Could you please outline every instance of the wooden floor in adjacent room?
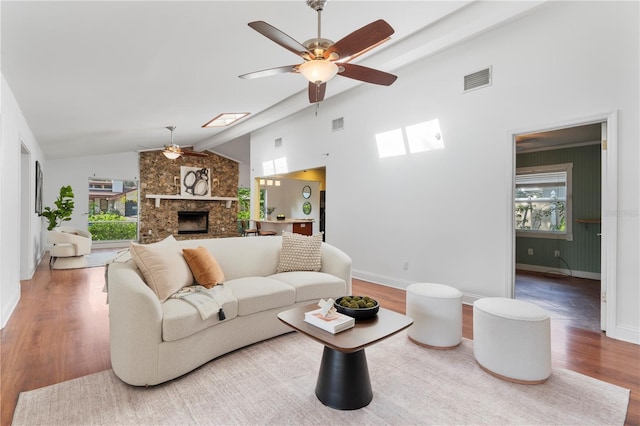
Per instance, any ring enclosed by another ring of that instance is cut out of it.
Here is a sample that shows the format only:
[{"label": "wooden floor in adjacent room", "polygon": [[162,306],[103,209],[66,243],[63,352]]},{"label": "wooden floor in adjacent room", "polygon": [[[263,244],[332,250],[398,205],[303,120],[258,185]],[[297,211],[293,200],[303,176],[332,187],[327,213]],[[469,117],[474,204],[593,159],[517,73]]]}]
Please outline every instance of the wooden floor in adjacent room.
[{"label": "wooden floor in adjacent room", "polygon": [[[0,426],[10,425],[19,393],[68,380],[110,368],[108,320],[108,307],[104,291],[104,267],[70,270],[49,270],[48,257],[44,257],[33,278],[21,283],[22,297],[7,325],[1,332],[1,399]],[[572,370],[632,390],[626,425],[640,425],[640,346],[607,338],[603,333],[575,327],[567,320],[557,321],[552,318],[552,351],[554,367]],[[401,313],[405,312],[405,291],[353,279],[353,293],[371,296],[379,300],[382,306]],[[472,339],[472,308],[464,305],[463,336]]]}]

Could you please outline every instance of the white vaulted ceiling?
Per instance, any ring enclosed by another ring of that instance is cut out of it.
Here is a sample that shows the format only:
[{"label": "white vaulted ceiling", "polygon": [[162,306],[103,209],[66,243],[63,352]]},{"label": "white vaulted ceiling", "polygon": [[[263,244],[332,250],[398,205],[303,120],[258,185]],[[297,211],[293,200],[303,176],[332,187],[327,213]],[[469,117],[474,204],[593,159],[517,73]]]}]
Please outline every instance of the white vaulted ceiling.
[{"label": "white vaulted ceiling", "polygon": [[[47,158],[104,154],[160,147],[168,142],[169,134],[165,126],[176,125],[175,142],[201,150],[228,143],[250,132],[309,106],[306,92],[307,83],[301,75],[287,74],[251,80],[238,79],[238,75],[262,69],[299,63],[300,58],[246,26],[249,21],[264,20],[301,42],[316,36],[317,14],[302,0],[289,1],[1,1],[2,72]],[[391,40],[353,62],[402,76],[401,67],[527,12],[543,2],[397,1],[333,1],[328,2],[322,16],[322,36],[335,41],[377,19],[385,19],[396,30]],[[202,129],[204,123],[222,112],[250,112],[249,117],[228,128]],[[361,83],[338,76],[328,83],[326,99]],[[372,90],[384,91],[386,87],[374,86]]]}]

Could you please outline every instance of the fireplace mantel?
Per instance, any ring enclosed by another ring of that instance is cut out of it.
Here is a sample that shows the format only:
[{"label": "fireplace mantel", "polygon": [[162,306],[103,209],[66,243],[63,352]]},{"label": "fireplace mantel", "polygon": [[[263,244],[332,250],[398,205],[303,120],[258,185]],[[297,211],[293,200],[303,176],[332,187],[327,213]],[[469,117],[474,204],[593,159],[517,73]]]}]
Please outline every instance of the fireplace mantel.
[{"label": "fireplace mantel", "polygon": [[226,201],[226,207],[230,209],[232,201],[238,201],[238,197],[219,197],[215,196],[211,197],[197,196],[168,195],[153,194],[147,194],[145,198],[155,199],[155,207],[160,207],[160,199],[171,200],[187,200],[210,201]]}]

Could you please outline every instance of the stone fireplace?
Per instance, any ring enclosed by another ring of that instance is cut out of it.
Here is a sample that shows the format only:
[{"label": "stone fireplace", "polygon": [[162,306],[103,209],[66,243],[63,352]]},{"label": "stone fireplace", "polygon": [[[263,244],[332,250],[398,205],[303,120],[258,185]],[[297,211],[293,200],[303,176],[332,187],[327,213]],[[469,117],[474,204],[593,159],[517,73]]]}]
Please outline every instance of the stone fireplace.
[{"label": "stone fireplace", "polygon": [[178,211],[178,234],[204,234],[208,233],[208,228],[209,216],[208,211]]},{"label": "stone fireplace", "polygon": [[[218,200],[214,197],[238,197],[238,185],[239,167],[236,161],[206,151],[207,157],[183,156],[175,160],[169,160],[159,151],[144,151],[139,153],[140,183],[140,204],[139,208],[140,226],[140,242],[145,244],[160,241],[172,234],[177,240],[186,239],[215,238],[238,236],[237,214],[239,202]],[[203,168],[209,169],[209,178],[216,183],[211,186],[211,197],[183,197],[180,192],[181,166]],[[152,194],[168,197],[160,200],[146,197]],[[198,213],[195,218],[191,213]]]}]

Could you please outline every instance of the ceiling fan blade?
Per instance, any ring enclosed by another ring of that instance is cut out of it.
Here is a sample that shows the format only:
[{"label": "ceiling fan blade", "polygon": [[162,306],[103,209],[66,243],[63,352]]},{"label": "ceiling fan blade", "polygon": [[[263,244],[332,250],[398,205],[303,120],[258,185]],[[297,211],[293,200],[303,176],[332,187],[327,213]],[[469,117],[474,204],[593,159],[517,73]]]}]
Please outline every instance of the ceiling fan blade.
[{"label": "ceiling fan blade", "polygon": [[391,85],[397,78],[397,76],[392,74],[359,65],[347,63],[340,63],[341,70],[338,73],[339,75],[353,79],[369,83],[387,86]]},{"label": "ceiling fan blade", "polygon": [[315,56],[303,45],[280,30],[263,21],[257,21],[247,24],[252,28],[266,37],[288,50],[300,56],[315,59]]},{"label": "ceiling fan blade", "polygon": [[326,90],[326,82],[319,85],[315,84],[316,83],[309,82],[308,88],[308,92],[309,98],[310,103],[316,103],[321,102],[324,98]]},{"label": "ceiling fan blade", "polygon": [[327,58],[334,52],[339,55],[338,61],[346,60],[355,55],[374,46],[390,37],[394,33],[394,29],[385,21],[381,19],[369,24],[351,33],[335,43],[325,51],[324,57]]},{"label": "ceiling fan blade", "polygon": [[239,78],[246,79],[250,79],[270,76],[288,73],[296,72],[298,67],[297,63],[296,65],[291,65],[274,68],[257,71],[245,74],[239,76]]},{"label": "ceiling fan blade", "polygon": [[199,152],[186,150],[182,150],[182,155],[186,155],[204,157],[208,157],[208,154],[204,152]]}]

